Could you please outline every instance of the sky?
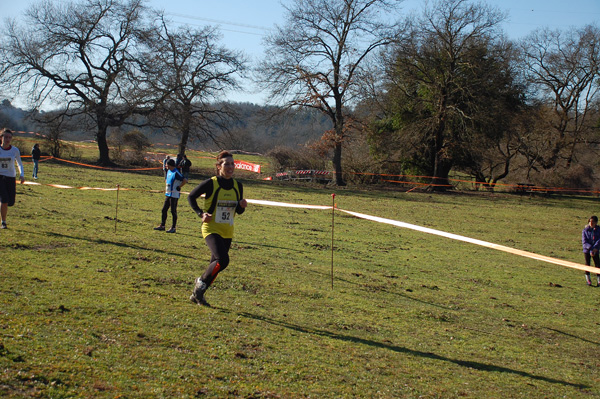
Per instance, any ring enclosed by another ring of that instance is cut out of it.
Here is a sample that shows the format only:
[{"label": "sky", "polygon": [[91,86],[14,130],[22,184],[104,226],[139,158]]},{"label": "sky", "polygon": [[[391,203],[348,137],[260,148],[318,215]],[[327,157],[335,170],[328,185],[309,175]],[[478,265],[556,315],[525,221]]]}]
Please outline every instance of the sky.
[{"label": "sky", "polygon": [[[175,23],[201,27],[207,25],[218,26],[222,35],[222,43],[230,49],[242,50],[251,61],[259,60],[263,53],[262,38],[273,26],[284,22],[284,9],[281,2],[289,4],[289,0],[147,0],[151,7],[164,10],[167,16]],[[600,0],[485,0],[486,3],[508,13],[508,19],[502,26],[510,39],[522,38],[537,28],[546,27],[554,29],[565,29],[595,23],[600,26]],[[4,24],[4,17],[19,18],[28,6],[40,0],[0,0],[0,23]],[[249,85],[245,85],[248,92],[231,92],[225,100],[237,102],[251,102],[264,105],[266,99],[265,94],[251,89]],[[418,11],[422,9],[425,0],[405,0],[401,5],[401,17],[412,11]]]}]

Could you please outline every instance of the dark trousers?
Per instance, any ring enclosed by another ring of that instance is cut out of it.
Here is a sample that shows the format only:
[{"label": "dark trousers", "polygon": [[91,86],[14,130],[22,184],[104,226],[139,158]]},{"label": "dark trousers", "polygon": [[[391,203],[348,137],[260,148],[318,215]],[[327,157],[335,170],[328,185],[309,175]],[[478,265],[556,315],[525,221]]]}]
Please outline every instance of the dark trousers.
[{"label": "dark trousers", "polygon": [[209,287],[220,272],[224,270],[229,265],[229,255],[228,253],[233,239],[226,239],[217,234],[210,234],[204,239],[211,252],[211,258],[210,263],[201,278]]},{"label": "dark trousers", "polygon": [[[590,253],[584,253],[585,259],[585,264],[588,266],[592,265],[591,264],[591,259],[593,259],[594,263],[595,268],[600,268],[600,253],[596,253],[595,255],[591,255]],[[585,271],[587,272],[584,273],[588,276],[590,275],[590,272]],[[598,275],[600,276],[600,269]]]},{"label": "dark trousers", "polygon": [[177,212],[178,198],[165,197],[165,201],[162,210],[162,215],[161,226],[165,226],[168,214],[168,210],[171,209],[172,219],[173,217],[172,227],[175,228],[177,223]]}]

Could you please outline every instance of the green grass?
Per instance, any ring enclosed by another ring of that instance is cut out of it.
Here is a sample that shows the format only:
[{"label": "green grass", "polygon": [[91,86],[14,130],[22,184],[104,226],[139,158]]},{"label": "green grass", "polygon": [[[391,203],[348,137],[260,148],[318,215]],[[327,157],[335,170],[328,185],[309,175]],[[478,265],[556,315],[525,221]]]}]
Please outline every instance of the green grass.
[{"label": "green grass", "polygon": [[[199,307],[188,302],[194,279],[203,272],[210,254],[201,238],[199,218],[188,207],[186,196],[180,201],[178,234],[171,235],[151,230],[159,223],[163,184],[160,173],[129,173],[82,168],[47,161],[40,166],[40,183],[113,188],[119,183],[118,221],[115,233],[116,192],[54,188],[49,186],[18,186],[17,204],[9,210],[9,229],[0,231],[0,396],[10,398],[188,398],[199,397],[266,398],[436,398],[463,397],[478,398],[599,397],[600,289],[586,287],[582,272],[452,240],[335,213],[334,285],[331,289],[331,212],[252,205],[237,220],[231,263],[206,294],[213,308]],[[408,222],[573,261],[582,262],[580,235],[588,215],[597,212],[597,198],[522,197],[504,194],[431,194],[348,189],[326,190],[304,185],[295,186],[245,179],[246,198],[330,206],[332,190],[339,208]],[[206,177],[196,173],[186,191]],[[26,163],[27,177],[32,164]]]}]

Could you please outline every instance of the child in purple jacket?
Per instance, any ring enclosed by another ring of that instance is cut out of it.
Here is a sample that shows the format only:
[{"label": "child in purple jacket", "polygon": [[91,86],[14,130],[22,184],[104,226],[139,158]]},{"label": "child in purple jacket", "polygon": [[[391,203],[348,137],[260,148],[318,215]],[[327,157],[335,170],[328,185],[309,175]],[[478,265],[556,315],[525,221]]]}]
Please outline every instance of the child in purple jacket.
[{"label": "child in purple jacket", "polygon": [[[585,258],[585,264],[590,267],[590,260],[593,259],[595,267],[600,268],[600,258],[599,254],[600,244],[600,226],[598,226],[598,216],[591,216],[588,221],[588,223],[584,228],[582,232],[582,239],[583,251]],[[586,282],[588,286],[592,286],[590,272],[585,272]],[[600,269],[597,275],[598,285],[600,288]]]}]

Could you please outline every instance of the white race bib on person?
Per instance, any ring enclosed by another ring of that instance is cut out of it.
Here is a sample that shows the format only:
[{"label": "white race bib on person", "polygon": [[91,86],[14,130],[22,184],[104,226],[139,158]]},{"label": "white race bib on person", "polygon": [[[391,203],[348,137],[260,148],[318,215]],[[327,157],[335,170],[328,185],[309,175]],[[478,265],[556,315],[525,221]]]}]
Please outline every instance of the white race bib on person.
[{"label": "white race bib on person", "polygon": [[221,223],[233,225],[234,223],[234,215],[237,205],[237,201],[218,201],[215,214],[215,223]]}]

